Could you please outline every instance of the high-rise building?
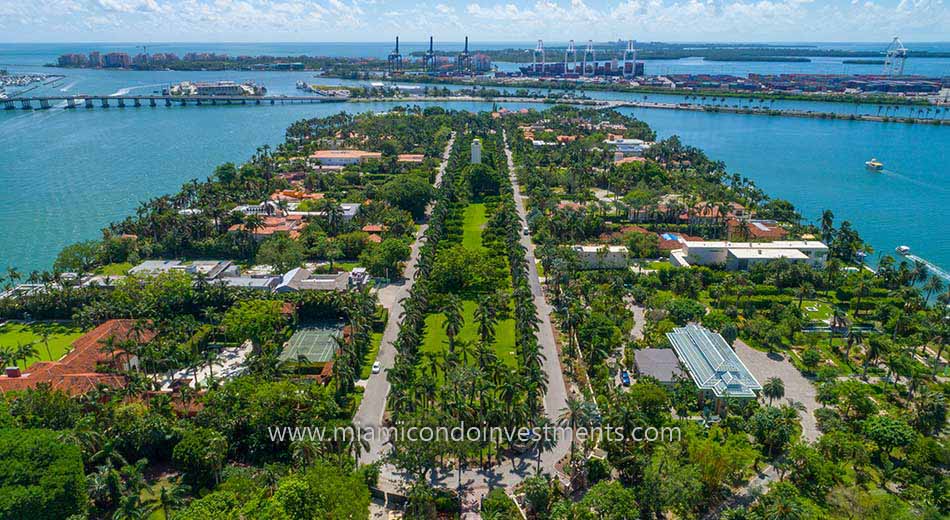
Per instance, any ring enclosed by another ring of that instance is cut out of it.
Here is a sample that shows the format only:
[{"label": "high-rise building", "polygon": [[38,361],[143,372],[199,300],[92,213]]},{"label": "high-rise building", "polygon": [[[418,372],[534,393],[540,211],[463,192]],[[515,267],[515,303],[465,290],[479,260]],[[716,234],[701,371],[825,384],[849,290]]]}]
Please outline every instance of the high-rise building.
[{"label": "high-rise building", "polygon": [[58,57],[58,65],[64,67],[79,67],[86,66],[88,62],[86,56],[82,54],[66,54]]},{"label": "high-rise building", "polygon": [[102,58],[100,52],[94,51],[89,53],[89,66],[95,68],[99,68],[103,66]]},{"label": "high-rise building", "polygon": [[131,57],[126,53],[113,52],[105,55],[103,59],[103,66],[110,68],[131,68]]},{"label": "high-rise building", "polygon": [[471,148],[471,164],[480,164],[481,162],[482,147],[480,139],[477,138],[472,141]]}]

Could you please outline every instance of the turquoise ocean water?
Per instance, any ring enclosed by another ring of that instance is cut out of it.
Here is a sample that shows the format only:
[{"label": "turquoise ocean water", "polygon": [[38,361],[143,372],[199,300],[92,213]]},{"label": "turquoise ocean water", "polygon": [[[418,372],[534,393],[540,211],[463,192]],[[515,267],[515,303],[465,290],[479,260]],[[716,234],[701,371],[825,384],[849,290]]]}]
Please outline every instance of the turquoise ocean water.
[{"label": "turquoise ocean water", "polygon": [[[0,111],[0,268],[15,266],[22,271],[48,268],[63,245],[97,236],[100,228],[133,212],[139,203],[150,197],[177,190],[182,183],[193,178],[204,179],[219,162],[246,160],[259,145],[280,143],[287,125],[300,118],[328,115],[344,109],[354,111],[387,111],[393,104],[372,104],[146,108],[35,111]],[[676,134],[756,182],[770,194],[793,201],[809,220],[816,220],[823,208],[832,208],[839,220],[850,220],[878,251],[889,252],[902,243],[911,246],[917,254],[947,268],[950,262],[950,127],[751,116],[624,108],[653,126],[662,137]],[[65,70],[66,79],[34,93],[151,93],[170,83],[185,80],[252,80],[265,84],[272,94],[296,94],[294,84],[301,79],[324,83],[308,73],[201,72],[156,72]],[[89,45],[4,45],[0,45],[0,67],[15,72],[58,72],[41,66],[61,53],[91,50]],[[172,49],[156,47],[154,52],[215,51],[233,54],[290,53],[289,44],[242,46],[191,44]],[[295,52],[360,55],[388,52],[389,44],[293,44]],[[876,113],[882,107],[776,101],[772,106],[852,113]],[[873,155],[886,164],[882,174],[867,173],[863,163]],[[446,109],[488,110],[490,103],[447,103]],[[950,61],[926,65],[950,75]],[[677,96],[649,95],[650,100],[680,100]],[[102,45],[101,50],[135,50],[131,43],[128,49]],[[615,97],[619,94],[590,93],[594,96]]]}]

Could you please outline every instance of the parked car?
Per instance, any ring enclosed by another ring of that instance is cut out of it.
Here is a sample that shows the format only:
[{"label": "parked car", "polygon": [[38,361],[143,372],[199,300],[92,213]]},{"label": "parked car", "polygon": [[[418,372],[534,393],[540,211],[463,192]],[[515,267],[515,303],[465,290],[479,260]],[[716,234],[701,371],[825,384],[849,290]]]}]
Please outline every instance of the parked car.
[{"label": "parked car", "polygon": [[627,370],[623,370],[620,375],[623,386],[629,386],[631,385],[631,381],[629,373]]},{"label": "parked car", "polygon": [[381,370],[381,365],[379,361],[376,361],[372,366],[372,373],[375,374],[379,373]]}]

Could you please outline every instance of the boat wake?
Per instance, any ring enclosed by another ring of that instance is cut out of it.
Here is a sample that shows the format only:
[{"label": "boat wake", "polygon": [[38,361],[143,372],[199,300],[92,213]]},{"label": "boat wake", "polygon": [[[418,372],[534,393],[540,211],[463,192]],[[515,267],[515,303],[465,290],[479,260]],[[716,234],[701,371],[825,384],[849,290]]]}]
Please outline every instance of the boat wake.
[{"label": "boat wake", "polygon": [[77,83],[78,82],[73,82],[59,89],[60,92],[66,92],[72,89]]},{"label": "boat wake", "polygon": [[905,257],[910,260],[924,264],[933,274],[941,278],[945,281],[950,283],[950,273],[940,267],[925,259],[913,254],[906,254]]},{"label": "boat wake", "polygon": [[882,174],[894,177],[929,190],[934,190],[944,192],[948,191],[948,188],[942,185],[929,183],[893,170],[888,170],[886,169],[878,172]]},{"label": "boat wake", "polygon": [[108,96],[110,97],[123,96],[128,94],[135,87],[125,87],[127,88],[122,88],[113,93]]}]

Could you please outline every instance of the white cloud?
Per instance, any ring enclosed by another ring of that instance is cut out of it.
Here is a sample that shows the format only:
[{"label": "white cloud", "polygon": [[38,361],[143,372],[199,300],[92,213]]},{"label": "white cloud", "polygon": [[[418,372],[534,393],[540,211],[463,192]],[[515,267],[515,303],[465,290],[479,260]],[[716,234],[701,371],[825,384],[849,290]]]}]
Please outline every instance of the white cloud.
[{"label": "white cloud", "polygon": [[467,34],[477,41],[528,41],[539,38],[562,41],[572,38],[579,41],[624,38],[674,41],[887,40],[898,34],[910,41],[945,39],[950,17],[945,0],[432,0],[215,0],[0,0],[0,10],[8,14],[0,20],[0,40],[62,41],[91,40],[135,41],[143,39],[166,40],[281,41],[291,39],[313,41],[386,41],[399,34],[406,41],[426,39],[432,33],[439,39],[458,41]]}]

